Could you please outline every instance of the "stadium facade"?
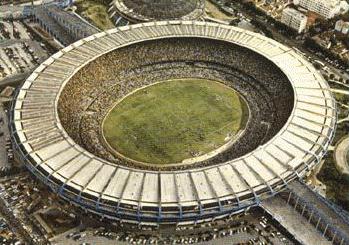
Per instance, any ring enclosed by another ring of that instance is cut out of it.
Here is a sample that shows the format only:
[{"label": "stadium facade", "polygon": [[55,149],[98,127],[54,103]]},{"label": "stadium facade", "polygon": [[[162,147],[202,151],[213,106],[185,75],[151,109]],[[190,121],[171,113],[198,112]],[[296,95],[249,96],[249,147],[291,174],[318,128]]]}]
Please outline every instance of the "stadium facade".
[{"label": "stadium facade", "polygon": [[111,17],[120,16],[128,20],[129,22],[134,23],[154,21],[169,20],[196,20],[203,16],[205,9],[205,0],[162,0],[158,1],[138,0],[113,0],[110,4]]},{"label": "stadium facade", "polygon": [[[31,172],[60,196],[75,205],[104,217],[130,222],[161,223],[193,223],[213,219],[240,212],[281,191],[290,181],[302,177],[318,164],[327,151],[333,137],[336,125],[336,104],[327,83],[308,61],[292,49],[264,36],[234,27],[212,23],[185,21],[162,21],[134,25],[114,29],[85,38],[59,51],[39,66],[21,87],[13,104],[11,115],[11,132],[14,145],[23,161]],[[74,75],[100,57],[114,51],[149,41],[168,39],[169,38],[199,38],[203,40],[221,41],[240,47],[265,58],[278,67],[288,79],[293,99],[292,109],[281,129],[265,142],[249,152],[241,156],[212,164],[185,169],[161,170],[149,170],[115,163],[102,158],[88,151],[73,139],[62,124],[58,109],[60,97]]]}]

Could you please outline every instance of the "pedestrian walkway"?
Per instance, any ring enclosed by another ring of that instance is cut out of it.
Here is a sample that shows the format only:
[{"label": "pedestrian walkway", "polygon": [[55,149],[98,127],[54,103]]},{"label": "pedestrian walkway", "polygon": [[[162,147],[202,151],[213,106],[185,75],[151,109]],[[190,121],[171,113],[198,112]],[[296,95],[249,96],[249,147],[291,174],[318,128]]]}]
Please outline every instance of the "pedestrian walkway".
[{"label": "pedestrian walkway", "polygon": [[313,225],[309,223],[306,219],[291,206],[287,205],[284,199],[283,199],[278,195],[262,202],[262,207],[276,219],[283,227],[287,229],[289,233],[293,235],[297,241],[305,245],[314,244],[329,245],[333,243],[329,241],[318,232]]}]

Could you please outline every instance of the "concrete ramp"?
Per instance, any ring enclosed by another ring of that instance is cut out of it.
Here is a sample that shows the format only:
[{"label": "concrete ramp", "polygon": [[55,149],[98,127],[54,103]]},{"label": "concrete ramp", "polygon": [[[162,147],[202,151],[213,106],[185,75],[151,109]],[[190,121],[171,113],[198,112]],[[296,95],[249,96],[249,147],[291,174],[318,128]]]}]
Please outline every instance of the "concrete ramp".
[{"label": "concrete ramp", "polygon": [[287,229],[289,233],[293,235],[298,242],[305,245],[319,244],[324,245],[329,245],[333,242],[328,241],[321,233],[317,231],[313,225],[308,222],[304,217],[291,206],[287,205],[286,201],[278,195],[262,202],[262,206],[265,210],[267,212],[275,218],[283,227]]}]

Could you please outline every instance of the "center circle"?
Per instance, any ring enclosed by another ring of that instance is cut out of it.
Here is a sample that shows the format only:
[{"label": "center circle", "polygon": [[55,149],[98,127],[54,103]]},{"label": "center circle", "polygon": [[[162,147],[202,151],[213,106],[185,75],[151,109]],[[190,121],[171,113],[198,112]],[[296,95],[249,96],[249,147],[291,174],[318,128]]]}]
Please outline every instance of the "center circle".
[{"label": "center circle", "polygon": [[145,87],[140,88],[127,95],[115,104],[106,115],[102,123],[102,133],[103,141],[112,153],[137,163],[162,165],[177,164],[187,164],[212,157],[229,147],[243,130],[248,119],[249,112],[247,104],[243,98],[234,90],[220,82],[211,80],[191,78],[175,79],[162,81]]}]

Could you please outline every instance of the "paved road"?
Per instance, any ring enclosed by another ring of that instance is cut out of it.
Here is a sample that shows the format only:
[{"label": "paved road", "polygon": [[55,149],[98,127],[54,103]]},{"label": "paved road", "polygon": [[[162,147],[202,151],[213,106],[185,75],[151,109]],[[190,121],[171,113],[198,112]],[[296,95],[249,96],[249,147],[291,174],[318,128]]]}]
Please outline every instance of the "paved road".
[{"label": "paved road", "polygon": [[[0,133],[4,133],[2,134],[4,135],[0,136],[0,169],[4,168],[5,167],[9,167],[10,165],[7,158],[7,154],[5,146],[6,142],[6,137],[9,137],[9,130],[7,126],[8,125],[7,118],[3,106],[0,101]],[[2,119],[2,123],[1,121]]]},{"label": "paved road", "polygon": [[17,87],[18,86],[23,82],[24,82],[29,75],[36,69],[34,67],[33,69],[27,72],[22,73],[12,76],[4,78],[6,79],[0,80],[0,89],[5,88],[7,86]]}]

